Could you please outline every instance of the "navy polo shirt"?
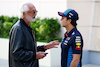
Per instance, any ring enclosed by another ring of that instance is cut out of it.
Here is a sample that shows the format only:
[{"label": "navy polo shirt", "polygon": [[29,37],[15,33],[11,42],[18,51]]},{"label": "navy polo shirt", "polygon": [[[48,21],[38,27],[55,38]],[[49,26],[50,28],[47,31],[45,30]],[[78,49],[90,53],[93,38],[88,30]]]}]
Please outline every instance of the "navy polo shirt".
[{"label": "navy polo shirt", "polygon": [[82,37],[80,33],[77,29],[76,27],[74,28],[68,33],[66,32],[64,35],[64,37],[61,44],[61,50],[62,48],[61,55],[61,67],[70,67],[70,64],[73,58],[73,54],[81,54],[80,61],[81,62],[79,62],[77,67],[81,67],[82,65],[81,61],[82,57],[82,53],[83,41]]}]

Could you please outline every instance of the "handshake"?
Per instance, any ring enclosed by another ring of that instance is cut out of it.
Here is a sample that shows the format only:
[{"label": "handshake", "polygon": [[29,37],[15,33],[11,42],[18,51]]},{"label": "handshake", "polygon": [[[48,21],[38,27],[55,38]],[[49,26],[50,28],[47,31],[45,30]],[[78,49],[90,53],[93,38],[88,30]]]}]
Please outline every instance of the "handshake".
[{"label": "handshake", "polygon": [[[57,40],[54,41],[52,41],[47,44],[48,45],[44,45],[44,49],[48,49],[55,48],[59,48],[55,46],[60,44],[61,43]],[[36,52],[36,59],[41,59],[45,57],[48,53],[42,52]]]}]

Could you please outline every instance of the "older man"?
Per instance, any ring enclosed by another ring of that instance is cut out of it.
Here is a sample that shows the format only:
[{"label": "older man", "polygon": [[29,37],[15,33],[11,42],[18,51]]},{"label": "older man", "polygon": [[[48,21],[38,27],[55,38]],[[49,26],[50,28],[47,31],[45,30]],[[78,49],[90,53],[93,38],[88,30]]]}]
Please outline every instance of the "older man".
[{"label": "older man", "polygon": [[34,21],[37,13],[37,11],[35,7],[32,3],[26,3],[22,6],[21,11],[21,17],[13,26],[10,32],[9,45],[9,67],[39,67],[38,63],[38,59],[44,58],[46,56],[45,51],[46,50],[52,48],[56,48],[55,45],[59,45],[59,42],[57,41],[53,41],[46,45],[40,46],[37,47],[36,44],[35,36],[34,32],[30,27],[30,23]]}]

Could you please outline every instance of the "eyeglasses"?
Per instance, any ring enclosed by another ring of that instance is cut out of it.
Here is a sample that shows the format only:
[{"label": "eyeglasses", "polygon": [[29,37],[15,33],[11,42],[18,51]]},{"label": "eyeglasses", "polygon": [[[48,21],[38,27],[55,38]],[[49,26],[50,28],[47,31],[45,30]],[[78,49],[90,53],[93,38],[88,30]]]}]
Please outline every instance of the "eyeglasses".
[{"label": "eyeglasses", "polygon": [[29,13],[31,13],[35,14],[36,12],[36,15],[38,11],[37,10],[35,11],[34,9],[33,11],[29,11]]}]

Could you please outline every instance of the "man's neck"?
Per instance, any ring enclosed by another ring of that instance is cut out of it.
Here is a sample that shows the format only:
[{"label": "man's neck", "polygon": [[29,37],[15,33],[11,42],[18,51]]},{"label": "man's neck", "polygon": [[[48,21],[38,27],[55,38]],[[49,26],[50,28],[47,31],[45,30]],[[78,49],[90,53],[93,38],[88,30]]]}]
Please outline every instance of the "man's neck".
[{"label": "man's neck", "polygon": [[74,27],[75,29],[75,26],[71,25],[67,27],[66,28],[68,34]]},{"label": "man's neck", "polygon": [[23,17],[23,19],[28,26],[30,26],[30,22],[29,22],[25,19]]}]

